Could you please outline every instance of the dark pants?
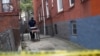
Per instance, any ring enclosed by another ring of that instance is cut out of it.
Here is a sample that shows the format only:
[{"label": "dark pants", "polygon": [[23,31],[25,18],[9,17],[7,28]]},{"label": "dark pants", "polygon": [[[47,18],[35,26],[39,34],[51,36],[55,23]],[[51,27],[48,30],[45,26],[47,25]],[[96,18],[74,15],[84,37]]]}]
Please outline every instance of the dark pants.
[{"label": "dark pants", "polygon": [[35,40],[35,34],[31,32],[30,31],[31,39],[31,40]]}]

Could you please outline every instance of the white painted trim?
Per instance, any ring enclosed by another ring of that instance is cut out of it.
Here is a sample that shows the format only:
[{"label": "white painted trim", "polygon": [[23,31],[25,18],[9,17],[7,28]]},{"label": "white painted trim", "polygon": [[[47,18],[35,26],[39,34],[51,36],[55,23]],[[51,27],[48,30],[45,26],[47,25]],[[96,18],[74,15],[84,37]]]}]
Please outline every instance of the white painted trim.
[{"label": "white painted trim", "polygon": [[41,14],[40,12],[41,16],[40,14],[40,19],[42,22],[43,18],[43,14],[42,7],[41,8]]},{"label": "white painted trim", "polygon": [[81,0],[81,2],[84,2],[84,0]]},{"label": "white painted trim", "polygon": [[62,12],[63,10],[64,9],[60,9],[59,11],[58,9],[58,13]]},{"label": "white painted trim", "polygon": [[[60,8],[60,6],[61,4],[59,4],[60,0],[57,0],[57,5],[58,13],[63,11],[63,4],[62,2],[62,8]],[[61,1],[62,1],[63,0],[61,0]]]},{"label": "white painted trim", "polygon": [[54,0],[52,0],[52,8],[54,5]]},{"label": "white painted trim", "polygon": [[41,20],[40,19],[40,12],[38,10],[38,15],[39,19],[38,17],[40,23]]},{"label": "white painted trim", "polygon": [[2,3],[10,3],[10,0],[2,0]]},{"label": "white painted trim", "polygon": [[46,3],[46,15],[48,19],[50,14],[49,13],[49,9],[47,0],[45,1]]},{"label": "white painted trim", "polygon": [[71,3],[71,0],[69,0],[69,4],[71,8],[72,7],[74,6],[74,3]]}]

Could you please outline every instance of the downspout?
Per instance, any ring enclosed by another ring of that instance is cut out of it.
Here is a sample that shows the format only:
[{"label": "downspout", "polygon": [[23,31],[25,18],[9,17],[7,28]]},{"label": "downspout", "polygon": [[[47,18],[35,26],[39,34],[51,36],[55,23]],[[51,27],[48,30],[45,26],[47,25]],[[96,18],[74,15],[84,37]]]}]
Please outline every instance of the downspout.
[{"label": "downspout", "polygon": [[42,1],[42,5],[43,17],[43,21],[44,31],[44,35],[46,35],[46,31],[45,27],[46,25],[45,21],[44,10],[44,0],[40,0]]}]

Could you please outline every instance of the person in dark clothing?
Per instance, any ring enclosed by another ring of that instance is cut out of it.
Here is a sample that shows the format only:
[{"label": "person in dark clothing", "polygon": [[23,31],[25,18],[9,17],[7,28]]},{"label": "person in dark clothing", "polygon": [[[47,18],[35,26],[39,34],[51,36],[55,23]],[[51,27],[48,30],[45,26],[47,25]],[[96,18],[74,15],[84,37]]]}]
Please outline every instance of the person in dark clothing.
[{"label": "person in dark clothing", "polygon": [[36,24],[36,22],[32,17],[30,21],[29,19],[28,25],[29,23],[30,30],[31,40],[35,40],[35,36],[33,32],[31,31],[33,30],[32,27],[34,27]]}]

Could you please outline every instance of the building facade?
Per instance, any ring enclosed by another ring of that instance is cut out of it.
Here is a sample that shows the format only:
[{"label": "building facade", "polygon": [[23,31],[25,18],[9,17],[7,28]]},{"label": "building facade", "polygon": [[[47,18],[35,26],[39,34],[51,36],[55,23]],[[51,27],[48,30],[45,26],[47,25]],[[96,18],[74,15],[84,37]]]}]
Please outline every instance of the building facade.
[{"label": "building facade", "polygon": [[18,50],[18,48],[20,41],[20,37],[19,32],[20,34],[19,29],[19,21],[18,23],[19,19],[19,0],[0,0],[0,51],[14,51]]},{"label": "building facade", "polygon": [[100,37],[99,39],[100,33],[99,35],[100,31],[100,25],[99,27],[100,21],[99,23],[100,19],[99,20],[100,16],[100,7],[97,5],[100,5],[100,0],[33,0],[34,4],[34,16],[38,23],[39,27],[41,31],[41,33],[44,33],[45,31],[46,35],[56,36],[59,37],[66,38],[66,39],[76,43],[84,47],[94,49],[100,48],[100,42],[99,44],[100,40],[99,42]]}]

